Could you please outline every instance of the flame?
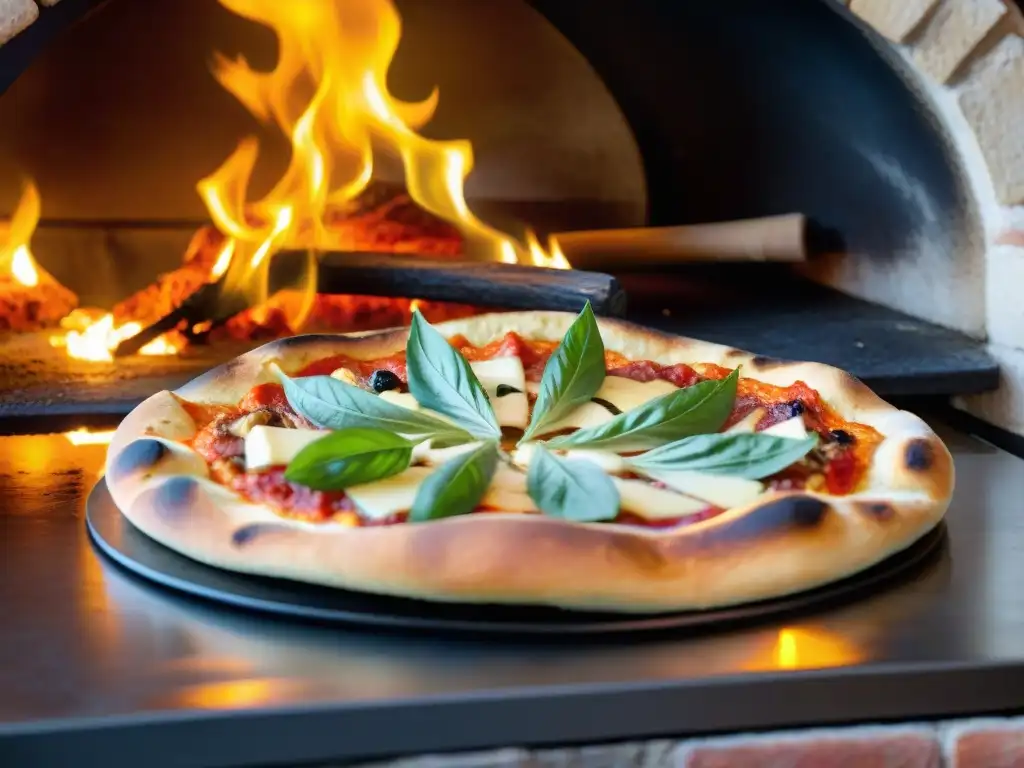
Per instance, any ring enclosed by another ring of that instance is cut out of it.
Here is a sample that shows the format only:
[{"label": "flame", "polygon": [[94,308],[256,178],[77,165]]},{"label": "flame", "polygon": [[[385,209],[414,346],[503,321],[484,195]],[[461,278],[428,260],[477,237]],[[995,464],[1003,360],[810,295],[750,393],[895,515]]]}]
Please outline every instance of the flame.
[{"label": "flame", "polygon": [[[61,324],[65,331],[64,335],[50,337],[50,345],[57,347],[65,347],[70,358],[98,362],[113,362],[113,352],[121,342],[134,336],[142,330],[141,322],[129,322],[116,326],[113,314],[107,313],[95,320],[87,310],[75,310],[62,320]],[[170,336],[164,335],[153,340],[141,348],[137,354],[155,356],[176,354],[180,349]]]},{"label": "flame", "polygon": [[40,279],[39,268],[36,266],[35,261],[27,245],[22,245],[15,250],[10,265],[10,271],[15,280],[21,284],[28,287],[34,287],[38,285]]},{"label": "flame", "polygon": [[225,241],[211,270],[211,277],[218,280],[227,270],[233,258],[235,243],[231,239]]},{"label": "flame", "polygon": [[526,242],[532,264],[536,266],[557,269],[571,269],[571,266],[557,242],[554,238],[550,238],[547,251],[542,248],[532,231],[528,231],[526,235]]},{"label": "flame", "polygon": [[[386,77],[401,35],[401,20],[391,0],[323,0],[319,2],[281,2],[277,0],[219,0],[229,11],[273,29],[279,40],[278,64],[269,72],[254,71],[243,57],[214,56],[213,73],[219,83],[261,121],[275,125],[291,139],[291,162],[273,189],[259,201],[248,201],[247,188],[260,151],[255,138],[245,138],[219,168],[196,185],[217,228],[232,240],[233,257],[226,269],[222,296],[254,306],[267,300],[268,264],[280,249],[305,250],[308,256],[298,283],[304,291],[315,292],[316,252],[333,246],[325,224],[325,213],[362,193],[373,178],[375,151],[382,150],[401,159],[410,196],[425,210],[459,227],[465,241],[467,254],[478,259],[568,268],[564,255],[551,247],[546,253],[534,239],[523,245],[474,217],[464,197],[464,183],[473,168],[473,149],[468,140],[434,141],[415,132],[432,118],[440,97],[437,89],[420,102],[402,102],[390,94]],[[308,310],[309,301],[290,321],[294,328]]]},{"label": "flame", "polygon": [[85,428],[80,428],[64,433],[64,437],[73,445],[77,446],[90,445],[106,445],[110,443],[115,432],[114,430],[92,431]]},{"label": "flame", "polygon": [[39,221],[41,210],[40,196],[34,183],[29,179],[25,184],[19,201],[8,223],[0,228],[0,274],[10,274],[17,283],[26,287],[35,287],[43,280],[54,282],[53,278],[40,267],[34,258],[29,247],[29,243]]}]

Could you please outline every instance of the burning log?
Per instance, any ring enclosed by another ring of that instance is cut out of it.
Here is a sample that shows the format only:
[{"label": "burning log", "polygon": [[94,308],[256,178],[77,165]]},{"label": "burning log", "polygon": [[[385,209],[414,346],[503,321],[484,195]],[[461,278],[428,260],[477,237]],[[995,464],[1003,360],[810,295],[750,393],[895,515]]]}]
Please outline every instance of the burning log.
[{"label": "burning log", "polygon": [[35,261],[29,246],[40,216],[41,203],[38,191],[33,182],[27,181],[20,199],[9,221],[0,223],[0,330],[22,332],[54,326],[78,304],[77,296],[58,282]]},{"label": "burning log", "polygon": [[416,296],[437,301],[468,302],[481,306],[502,308],[577,311],[589,300],[597,314],[620,316],[625,312],[626,296],[615,278],[609,275],[578,270],[560,270],[513,264],[440,260],[417,256],[387,256],[364,253],[327,253],[320,257],[318,290],[322,293],[354,293],[377,296]]},{"label": "burning log", "polygon": [[[626,295],[613,276],[576,270],[557,270],[528,266],[497,263],[467,262],[418,256],[336,252],[321,255],[318,271],[318,298],[329,300],[336,292],[343,299],[360,300],[366,297],[387,297],[386,305],[393,308],[396,302],[410,302],[396,297],[415,296],[420,300],[461,303],[471,300],[473,307],[467,306],[465,314],[473,314],[480,307],[579,311],[588,300],[597,314],[619,316],[625,312]],[[224,299],[222,281],[204,284],[172,310],[117,346],[114,357],[133,354],[155,338],[183,326],[186,338],[198,341],[239,314],[239,307]],[[389,324],[376,322],[373,327],[383,327]]]},{"label": "burning log", "polygon": [[24,332],[53,327],[59,324],[60,320],[73,310],[79,304],[75,294],[57,282],[41,280],[33,285],[26,285],[12,276],[0,275],[0,331]]}]

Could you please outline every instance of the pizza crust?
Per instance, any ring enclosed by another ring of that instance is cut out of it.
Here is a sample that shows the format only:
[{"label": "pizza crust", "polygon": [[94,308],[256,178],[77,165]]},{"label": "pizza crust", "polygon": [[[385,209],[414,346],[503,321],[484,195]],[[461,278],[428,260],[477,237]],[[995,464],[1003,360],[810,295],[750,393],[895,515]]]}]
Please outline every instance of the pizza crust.
[{"label": "pizza crust", "polygon": [[[273,380],[267,366],[274,361],[288,372],[335,353],[369,360],[404,350],[407,328],[351,336],[311,335],[275,341],[214,369],[174,392],[159,392],[137,407],[118,428],[108,454],[106,478],[115,502],[130,521],[150,537],[195,560],[226,569],[376,593],[452,602],[531,604],[628,612],[651,612],[722,607],[799,592],[852,575],[911,545],[940,522],[954,489],[953,461],[944,443],[918,416],[893,408],[851,375],[827,365],[769,359],[720,345],[660,333],[622,321],[602,318],[599,323],[606,348],[634,359],[670,364],[703,362],[742,368],[745,376],[784,387],[802,379],[845,419],[870,425],[884,435],[869,469],[864,491],[841,497],[803,491],[767,493],[753,504],[674,531],[605,524],[580,524],[534,515],[492,513],[451,518],[429,523],[357,528],[305,523],[283,518],[264,505],[250,503],[209,479],[206,461],[178,441],[191,437],[197,428],[175,396],[195,402],[236,404],[254,384]],[[513,331],[528,339],[559,340],[576,316],[570,313],[522,312],[486,315],[437,325],[446,336],[461,335],[480,346]]]}]

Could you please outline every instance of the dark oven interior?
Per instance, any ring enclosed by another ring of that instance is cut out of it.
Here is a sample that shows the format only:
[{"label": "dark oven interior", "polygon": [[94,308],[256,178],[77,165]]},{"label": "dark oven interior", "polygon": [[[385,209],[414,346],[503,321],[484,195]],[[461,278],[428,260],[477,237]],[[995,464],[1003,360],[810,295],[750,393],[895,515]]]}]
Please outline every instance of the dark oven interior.
[{"label": "dark oven interior", "polygon": [[[392,96],[415,103],[439,89],[437,112],[418,133],[431,140],[471,139],[475,164],[464,185],[469,208],[489,226],[522,238],[527,226],[541,237],[568,230],[696,224],[800,213],[807,215],[810,258],[858,258],[885,264],[921,241],[955,255],[976,246],[977,221],[960,162],[934,114],[888,47],[828,0],[792,2],[629,0],[571,4],[557,0],[395,0],[402,36],[386,76]],[[257,70],[272,70],[281,52],[273,32],[233,11],[252,5],[241,0],[63,0],[0,52],[0,210],[14,210],[31,178],[41,198],[41,217],[30,242],[36,262],[86,306],[108,310],[180,267],[211,217],[196,187],[230,155],[244,136],[256,136],[260,149],[248,199],[270,191],[289,165],[292,147],[278,126],[259,120],[210,75],[214,52],[247,59]],[[607,267],[627,290],[629,317],[651,325],[776,356],[815,359],[844,366],[888,394],[943,394],[993,387],[996,368],[970,338],[812,284],[791,266],[743,263],[634,269],[628,247]],[[49,341],[60,329],[4,335],[7,354],[0,370],[5,413],[122,412],[157,386],[175,386],[209,365],[286,328],[263,328],[215,342],[201,335],[172,354],[80,361]],[[374,168],[374,184],[341,216],[371,214],[394,202],[405,186],[400,162],[385,152]],[[459,236],[409,203],[394,207],[400,226],[425,227],[457,241]],[[898,158],[903,174],[918,181],[913,196],[896,182],[884,158]],[[276,264],[271,287],[298,279],[303,268]],[[359,322],[385,324],[394,316],[367,311]],[[168,298],[150,289],[134,306]],[[369,12],[388,3],[360,2]],[[914,333],[891,333],[901,323]],[[345,293],[344,280],[329,290]]]}]

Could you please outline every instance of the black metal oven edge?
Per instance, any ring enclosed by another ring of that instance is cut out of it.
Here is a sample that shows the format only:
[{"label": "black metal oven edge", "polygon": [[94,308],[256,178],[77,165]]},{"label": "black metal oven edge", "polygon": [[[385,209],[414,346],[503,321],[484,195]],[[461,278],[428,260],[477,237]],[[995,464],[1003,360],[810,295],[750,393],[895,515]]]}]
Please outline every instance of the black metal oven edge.
[{"label": "black metal oven edge", "polygon": [[916,413],[933,421],[944,423],[954,429],[980,439],[1016,457],[1024,459],[1024,437],[992,424],[954,407],[946,397],[893,397],[888,400],[895,406]]},{"label": "black metal oven edge", "polygon": [[939,419],[955,429],[968,433],[1005,451],[1020,458],[1024,458],[1024,437],[994,425],[945,403],[931,410],[935,415]]},{"label": "black metal oven edge", "polygon": [[0,765],[75,764],[87,753],[91,762],[112,766],[217,766],[299,764],[319,761],[360,760],[505,747],[534,747],[692,736],[714,733],[867,722],[923,720],[1020,710],[1024,678],[1024,665],[915,664],[686,680],[669,683],[527,689],[456,697],[282,709],[171,714],[159,713],[119,718],[16,724],[0,727]]}]

